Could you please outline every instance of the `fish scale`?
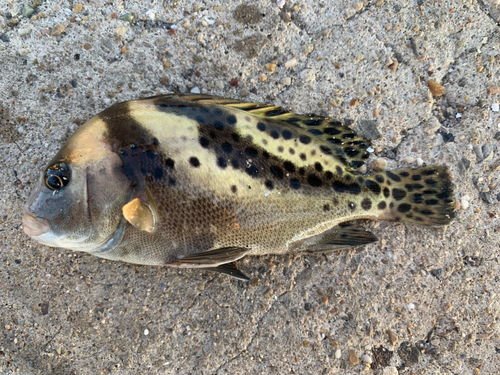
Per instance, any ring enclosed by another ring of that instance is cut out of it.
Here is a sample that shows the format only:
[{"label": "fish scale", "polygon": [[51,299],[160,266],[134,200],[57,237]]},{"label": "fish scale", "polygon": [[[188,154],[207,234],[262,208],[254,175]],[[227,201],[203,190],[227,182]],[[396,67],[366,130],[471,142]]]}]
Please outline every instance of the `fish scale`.
[{"label": "fish scale", "polygon": [[[410,170],[381,172],[371,176],[361,176],[356,171],[369,156],[370,142],[337,120],[311,115],[296,115],[276,106],[201,95],[166,95],[116,104],[96,116],[80,127],[42,173],[41,183],[28,200],[24,222],[27,233],[40,242],[53,246],[85,251],[104,258],[140,264],[200,268],[218,271],[242,279],[246,277],[231,264],[242,256],[311,251],[327,251],[374,242],[376,237],[355,224],[344,224],[355,219],[403,221],[441,227],[450,223],[454,215],[453,187],[448,169],[442,166],[432,166]],[[71,201],[86,202],[73,206],[64,204]],[[87,199],[81,199],[82,190],[87,192]],[[48,207],[48,195],[53,196]]]}]

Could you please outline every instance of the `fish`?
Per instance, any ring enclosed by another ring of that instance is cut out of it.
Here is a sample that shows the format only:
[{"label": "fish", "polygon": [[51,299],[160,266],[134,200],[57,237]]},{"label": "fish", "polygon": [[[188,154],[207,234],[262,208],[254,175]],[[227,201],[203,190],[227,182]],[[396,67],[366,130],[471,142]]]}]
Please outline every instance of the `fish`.
[{"label": "fish", "polygon": [[41,244],[88,253],[101,258],[137,264],[201,269],[218,272],[243,280],[249,279],[234,263],[245,256],[273,254],[330,252],[375,242],[378,238],[359,224],[359,219],[395,221],[435,227],[449,226],[455,215],[454,183],[448,167],[435,165],[363,175],[359,170],[372,153],[371,142],[337,119],[291,113],[279,106],[197,94],[171,94],[118,103],[101,112],[79,127],[42,171],[39,183],[26,202],[23,219],[24,232]]}]

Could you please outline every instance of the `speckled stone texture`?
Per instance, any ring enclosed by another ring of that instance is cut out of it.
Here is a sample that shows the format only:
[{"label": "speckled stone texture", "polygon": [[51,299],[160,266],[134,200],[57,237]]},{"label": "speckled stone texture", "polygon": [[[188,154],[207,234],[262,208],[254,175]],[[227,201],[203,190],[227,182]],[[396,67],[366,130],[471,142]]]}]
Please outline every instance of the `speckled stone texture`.
[{"label": "speckled stone texture", "polygon": [[[497,374],[500,367],[500,333],[498,325],[500,275],[499,142],[500,63],[499,2],[494,0],[330,1],[141,1],[49,1],[21,2],[0,0],[0,165],[3,184],[0,194],[0,373],[39,374],[393,374]],[[431,229],[397,223],[362,223],[381,240],[364,248],[327,255],[249,258],[238,262],[238,267],[252,278],[251,284],[203,271],[134,266],[36,244],[22,232],[22,208],[43,167],[73,131],[93,115],[116,102],[164,93],[190,91],[282,105],[295,112],[334,116],[376,137],[366,171],[370,173],[375,158],[389,169],[414,167],[424,164],[448,164],[456,180],[457,220],[447,229]],[[430,79],[444,87],[444,95],[433,98],[427,84]]]}]

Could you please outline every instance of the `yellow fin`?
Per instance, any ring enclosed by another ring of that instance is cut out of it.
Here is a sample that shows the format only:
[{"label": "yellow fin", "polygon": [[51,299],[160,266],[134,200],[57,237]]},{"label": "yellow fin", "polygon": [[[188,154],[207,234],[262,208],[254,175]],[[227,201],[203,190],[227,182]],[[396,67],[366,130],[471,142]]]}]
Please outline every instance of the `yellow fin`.
[{"label": "yellow fin", "polygon": [[127,221],[135,227],[141,230],[149,232],[153,232],[155,228],[155,222],[152,210],[148,206],[141,203],[139,198],[135,198],[130,202],[123,206],[122,211],[124,216]]}]

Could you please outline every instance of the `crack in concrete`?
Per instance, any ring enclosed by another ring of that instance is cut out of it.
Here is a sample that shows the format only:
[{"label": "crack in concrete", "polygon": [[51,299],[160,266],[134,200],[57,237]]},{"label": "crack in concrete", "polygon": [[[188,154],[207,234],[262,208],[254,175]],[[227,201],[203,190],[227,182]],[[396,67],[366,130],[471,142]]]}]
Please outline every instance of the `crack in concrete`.
[{"label": "crack in concrete", "polygon": [[[213,373],[218,374],[221,369],[229,364],[238,358],[253,345],[254,342],[260,331],[259,327],[264,319],[269,313],[273,308],[277,302],[281,300],[281,298],[287,294],[292,292],[294,288],[292,283],[291,289],[287,290],[276,297],[274,301],[269,308],[261,317],[256,324],[256,331],[245,348],[241,350],[234,356],[230,359],[221,364]],[[297,276],[292,279],[295,279],[300,276],[309,268],[304,268]]]},{"label": "crack in concrete", "polygon": [[500,24],[491,14],[491,12],[489,12],[489,7],[485,4],[483,0],[478,0],[478,2],[480,5],[481,11],[485,14],[492,20],[495,25],[500,26]]}]

